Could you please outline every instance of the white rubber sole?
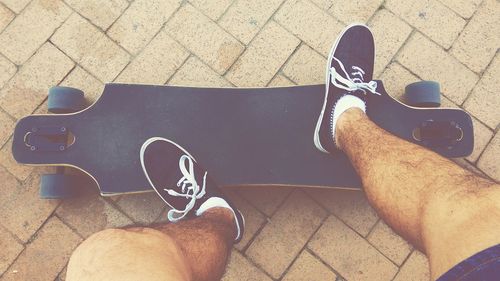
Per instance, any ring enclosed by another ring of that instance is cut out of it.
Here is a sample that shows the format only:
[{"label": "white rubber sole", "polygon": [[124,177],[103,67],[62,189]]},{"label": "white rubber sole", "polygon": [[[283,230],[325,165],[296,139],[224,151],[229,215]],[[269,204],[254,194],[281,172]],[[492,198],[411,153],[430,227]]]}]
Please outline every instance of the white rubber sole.
[{"label": "white rubber sole", "polygon": [[365,24],[355,23],[347,26],[337,38],[334,44],[331,49],[327,62],[326,69],[325,97],[322,109],[319,116],[315,129],[314,136],[314,143],[316,147],[321,151],[325,153],[330,153],[325,149],[323,147],[320,141],[319,132],[326,108],[328,98],[330,81],[330,68],[333,55],[337,47],[340,40],[346,31],[350,28],[354,26],[361,26],[366,27],[369,31],[369,28]]}]

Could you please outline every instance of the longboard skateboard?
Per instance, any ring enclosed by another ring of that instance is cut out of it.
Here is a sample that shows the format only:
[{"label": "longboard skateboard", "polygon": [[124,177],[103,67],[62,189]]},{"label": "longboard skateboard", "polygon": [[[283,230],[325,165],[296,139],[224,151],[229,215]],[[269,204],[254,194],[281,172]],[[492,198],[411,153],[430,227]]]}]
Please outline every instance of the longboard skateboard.
[{"label": "longboard skateboard", "polygon": [[[361,181],[345,155],[339,151],[333,154],[325,154],[316,149],[312,138],[318,116],[324,99],[325,85],[317,85],[271,88],[205,88],[120,84],[107,84],[100,98],[91,106],[76,113],[33,115],[20,119],[15,128],[12,150],[14,158],[20,163],[34,165],[72,166],[82,171],[95,181],[102,195],[108,195],[152,191],[143,173],[139,158],[140,147],[148,138],[157,136],[170,139],[186,148],[208,171],[220,186],[290,186],[357,189],[361,188]],[[378,90],[382,95],[371,101],[367,114],[375,123],[396,136],[429,148],[446,157],[462,157],[471,153],[473,146],[473,131],[471,117],[461,109],[441,108],[422,108],[410,107],[394,99],[387,94],[380,80]]]}]

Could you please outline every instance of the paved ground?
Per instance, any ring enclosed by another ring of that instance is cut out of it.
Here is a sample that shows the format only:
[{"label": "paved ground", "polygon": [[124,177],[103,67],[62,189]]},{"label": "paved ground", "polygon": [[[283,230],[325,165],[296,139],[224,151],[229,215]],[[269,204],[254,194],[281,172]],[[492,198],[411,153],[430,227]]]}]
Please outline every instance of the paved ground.
[{"label": "paved ground", "polygon": [[[46,90],[53,85],[69,85],[83,89],[90,100],[95,100],[106,81],[117,81],[179,85],[225,86],[270,86],[320,83],[324,81],[324,66],[331,43],[345,25],[355,21],[365,22],[374,29],[377,48],[376,76],[384,80],[390,93],[400,97],[406,83],[423,79],[440,80],[446,106],[462,107],[474,116],[476,143],[473,155],[456,161],[461,165],[500,181],[500,136],[498,132],[500,117],[500,96],[497,90],[500,74],[499,42],[500,4],[495,0],[336,0],[188,0],[134,0],[87,1],[83,0],[0,0],[0,180],[3,184],[0,193],[0,280],[64,280],[65,265],[71,252],[84,238],[101,229],[137,222],[146,223],[165,219],[164,205],[152,194],[103,199],[89,186],[87,196],[73,201],[38,200],[39,173],[49,170],[16,165],[10,153],[11,135],[16,119],[34,112],[45,112]],[[247,218],[247,232],[242,243],[235,247],[225,280],[398,280],[428,280],[429,276],[426,258],[393,233],[376,215],[360,192],[343,192],[291,189],[244,189],[230,192]]]}]

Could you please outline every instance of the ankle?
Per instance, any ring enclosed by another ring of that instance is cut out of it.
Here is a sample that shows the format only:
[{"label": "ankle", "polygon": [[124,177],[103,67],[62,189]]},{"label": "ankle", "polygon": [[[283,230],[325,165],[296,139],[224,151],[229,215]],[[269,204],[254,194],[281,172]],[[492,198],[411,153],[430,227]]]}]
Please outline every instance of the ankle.
[{"label": "ankle", "polygon": [[234,214],[233,211],[227,208],[223,207],[215,207],[207,210],[200,216],[202,217],[211,220],[217,221],[222,224],[228,226],[231,230],[231,236],[230,234],[231,239],[234,239],[238,231],[238,228],[236,224],[236,219]]},{"label": "ankle", "polygon": [[224,207],[214,207],[205,211],[202,215],[203,216],[214,219],[217,219],[233,224],[235,219],[234,216],[233,212],[229,209]]},{"label": "ankle", "polygon": [[366,114],[361,109],[354,107],[345,111],[339,116],[335,129],[335,141],[339,149],[343,150],[342,136],[351,129],[351,124],[355,123],[355,121],[360,119],[366,117]]}]

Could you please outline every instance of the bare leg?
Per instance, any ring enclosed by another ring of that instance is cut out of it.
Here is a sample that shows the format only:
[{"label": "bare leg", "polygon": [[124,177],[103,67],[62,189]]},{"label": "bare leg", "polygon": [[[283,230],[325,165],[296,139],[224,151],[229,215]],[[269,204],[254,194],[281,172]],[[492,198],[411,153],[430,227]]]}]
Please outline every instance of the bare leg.
[{"label": "bare leg", "polygon": [[72,254],[68,267],[66,280],[71,281],[116,280],[125,281],[129,280],[170,281],[187,281],[191,280],[202,281],[220,280],[223,274],[235,236],[235,228],[233,214],[225,208],[214,208],[205,212],[201,217],[176,223],[170,223],[147,228],[138,227],[123,229],[109,229],[96,233],[83,242]]},{"label": "bare leg", "polygon": [[447,159],[433,152],[393,136],[377,126],[359,109],[350,109],[340,116],[336,129],[336,142],[347,154],[361,178],[367,197],[378,213],[394,230],[429,256],[432,278],[436,278],[461,261],[482,250],[500,243],[500,186],[463,169]]}]

